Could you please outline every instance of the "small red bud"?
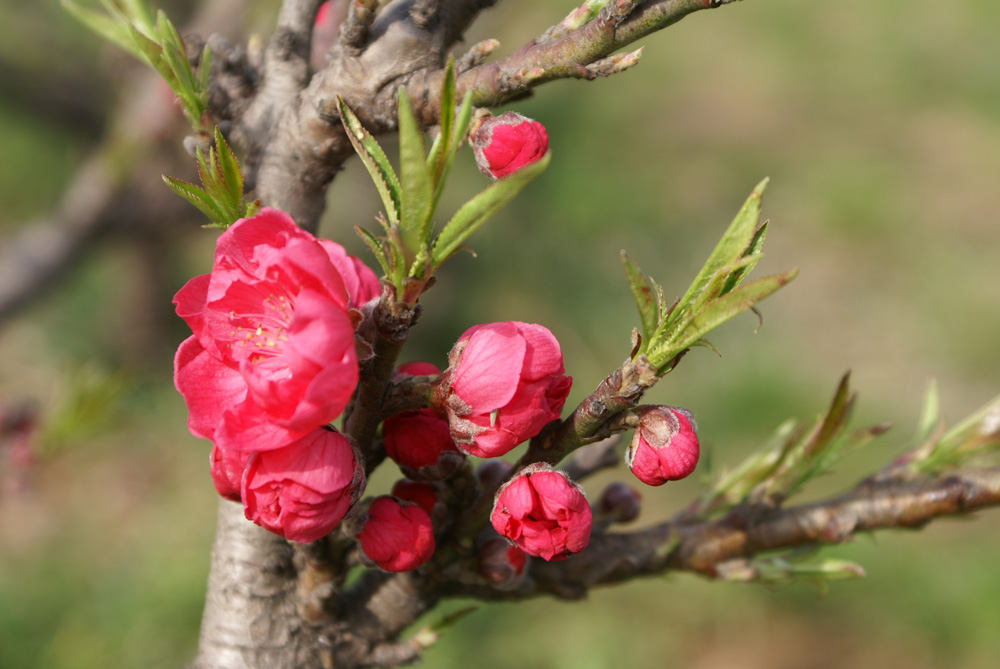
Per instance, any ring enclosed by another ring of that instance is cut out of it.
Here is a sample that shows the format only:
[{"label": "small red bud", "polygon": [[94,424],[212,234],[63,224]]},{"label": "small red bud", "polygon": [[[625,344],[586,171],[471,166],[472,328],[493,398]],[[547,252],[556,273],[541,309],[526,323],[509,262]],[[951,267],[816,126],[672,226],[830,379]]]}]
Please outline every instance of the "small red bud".
[{"label": "small red bud", "polygon": [[430,558],[435,548],[431,520],[428,514],[417,504],[401,501],[389,496],[375,498],[368,508],[362,528],[357,534],[361,556],[365,562],[391,572],[409,571],[417,568]]},{"label": "small red bud", "polygon": [[644,407],[640,416],[639,423],[626,454],[626,464],[640,481],[652,486],[658,486],[668,481],[683,479],[693,472],[699,459],[700,449],[693,416],[686,409],[663,406]]},{"label": "small red bud", "polygon": [[472,145],[478,166],[483,173],[495,179],[499,179],[541,159],[548,150],[548,136],[543,124],[513,112],[506,112],[500,116],[484,119],[474,134]]}]

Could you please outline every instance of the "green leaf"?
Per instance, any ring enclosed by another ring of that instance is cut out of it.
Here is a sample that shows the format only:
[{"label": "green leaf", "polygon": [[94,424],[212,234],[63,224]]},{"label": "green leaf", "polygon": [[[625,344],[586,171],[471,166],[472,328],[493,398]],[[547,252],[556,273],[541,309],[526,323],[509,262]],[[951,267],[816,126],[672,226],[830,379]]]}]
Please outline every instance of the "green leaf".
[{"label": "green leaf", "polygon": [[621,261],[628,283],[639,313],[644,342],[639,352],[644,352],[657,326],[659,314],[658,297],[658,292],[643,275],[640,269],[626,252],[621,250]]},{"label": "green leaf", "polygon": [[422,244],[427,241],[432,213],[432,178],[427,167],[423,135],[414,117],[404,88],[400,87],[398,93],[398,116],[400,151],[400,166],[402,186],[402,202],[401,225],[402,240],[408,254],[415,254]]},{"label": "green leaf", "polygon": [[432,249],[431,259],[432,265],[435,269],[446,259],[457,252],[466,239],[486,221],[546,169],[551,159],[551,152],[547,152],[538,162],[529,165],[493,183],[462,206],[440,232]]},{"label": "green leaf", "polygon": [[720,294],[724,294],[729,292],[739,285],[739,284],[755,267],[762,254],[762,249],[766,234],[768,223],[766,220],[756,231],[754,236],[743,255],[743,259],[747,261],[742,266],[731,273],[722,289]]},{"label": "green leaf", "polygon": [[131,54],[140,61],[146,61],[146,56],[136,43],[130,33],[128,23],[118,20],[114,17],[103,14],[93,9],[80,6],[73,0],[61,0],[62,5],[67,12],[99,36]]},{"label": "green leaf", "polygon": [[744,285],[710,302],[700,311],[691,317],[682,330],[671,337],[666,343],[647,353],[647,357],[654,366],[658,367],[670,360],[674,355],[687,348],[715,328],[769,296],[793,279],[797,274],[798,269],[782,273],[766,276]]},{"label": "green leaf", "polygon": [[684,295],[680,300],[674,318],[678,318],[686,312],[689,305],[697,301],[708,286],[715,274],[721,269],[736,262],[745,253],[754,237],[760,210],[762,194],[769,180],[765,179],[758,184],[732,222]]},{"label": "green leaf", "polygon": [[433,198],[432,207],[435,209],[443,191],[444,187],[458,149],[471,121],[472,107],[472,93],[468,91],[464,98],[456,120],[453,126],[451,138],[448,149],[444,155],[444,163],[437,181]]},{"label": "green leaf", "polygon": [[356,233],[374,255],[382,270],[384,275],[388,276],[390,272],[388,261],[383,250],[381,241],[372,233],[366,229],[359,226],[355,226]]},{"label": "green leaf", "polygon": [[209,44],[206,42],[199,60],[198,70],[197,91],[204,93],[208,89],[210,70],[211,64],[211,50]]},{"label": "green leaf", "polygon": [[388,159],[372,135],[363,127],[358,119],[339,95],[336,100],[343,125],[347,131],[347,135],[370,175],[379,193],[390,224],[399,224],[401,211],[401,189],[399,181]]},{"label": "green leaf", "polygon": [[218,127],[215,128],[215,137],[217,163],[225,186],[231,201],[238,208],[243,199],[243,179],[238,161]]},{"label": "green leaf", "polygon": [[918,424],[915,443],[920,444],[925,442],[939,425],[941,420],[940,415],[939,396],[936,381],[932,378],[928,383],[927,388],[924,395],[922,408]]},{"label": "green leaf", "polygon": [[225,228],[231,221],[226,222],[226,216],[216,203],[204,190],[193,184],[171,177],[163,175],[163,181],[171,190],[196,207],[215,225]]},{"label": "green leaf", "polygon": [[427,169],[432,173],[435,186],[442,183],[441,177],[444,170],[445,159],[451,147],[452,129],[454,121],[455,89],[454,56],[449,56],[445,69],[441,91],[439,132],[433,143],[427,158]]}]

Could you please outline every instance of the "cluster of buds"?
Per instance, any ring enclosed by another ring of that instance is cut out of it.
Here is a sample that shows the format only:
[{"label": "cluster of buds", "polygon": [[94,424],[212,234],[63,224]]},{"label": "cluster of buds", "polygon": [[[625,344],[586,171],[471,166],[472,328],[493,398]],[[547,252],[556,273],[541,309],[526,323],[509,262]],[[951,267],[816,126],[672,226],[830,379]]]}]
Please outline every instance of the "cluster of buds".
[{"label": "cluster of buds", "polygon": [[[529,557],[562,561],[586,548],[593,523],[629,522],[639,514],[639,494],[623,484],[609,485],[592,511],[581,487],[548,464],[536,463],[515,471],[500,458],[560,417],[573,380],[565,374],[561,349],[554,335],[541,325],[512,321],[476,325],[462,334],[450,352],[444,372],[428,362],[410,362],[397,368],[392,381],[420,386],[428,376],[426,404],[384,418],[381,433],[385,453],[406,476],[390,493],[358,504],[366,484],[362,454],[353,440],[330,425],[349,404],[359,381],[359,360],[372,353],[363,336],[382,286],[372,271],[338,245],[303,232],[285,213],[268,208],[235,223],[219,237],[212,272],[190,280],[174,297],[177,311],[194,333],[180,345],[175,358],[175,384],[188,406],[190,432],[211,441],[210,474],[221,497],[241,503],[248,520],[291,540],[308,543],[324,537],[354,511],[344,534],[355,537],[363,563],[392,572],[415,569],[429,560],[435,550],[435,529],[448,522],[448,508],[458,497],[445,486],[458,471],[470,472],[467,456],[486,458],[470,486],[494,497],[490,525],[476,541],[479,574],[497,585],[510,586],[522,579]],[[693,417],[685,410],[672,407],[639,407],[639,423],[625,460],[641,481],[656,486],[691,474],[699,457]],[[481,122],[472,143],[480,169],[498,180],[544,157],[548,138],[542,125],[510,112]]]}]

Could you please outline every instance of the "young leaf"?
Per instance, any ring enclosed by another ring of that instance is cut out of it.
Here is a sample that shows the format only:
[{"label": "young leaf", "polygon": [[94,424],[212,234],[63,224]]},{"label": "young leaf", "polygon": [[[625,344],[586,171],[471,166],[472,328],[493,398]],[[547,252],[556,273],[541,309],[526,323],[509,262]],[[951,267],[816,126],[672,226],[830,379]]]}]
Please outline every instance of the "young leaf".
[{"label": "young leaf", "polygon": [[423,135],[413,115],[404,88],[400,86],[398,94],[398,112],[400,155],[400,168],[402,180],[402,199],[401,226],[402,240],[407,251],[414,254],[425,240],[420,235],[429,227],[428,223],[432,214],[432,178],[427,167]]},{"label": "young leaf", "polygon": [[436,269],[446,259],[455,253],[470,235],[503,206],[546,169],[552,157],[549,151],[542,159],[521,169],[502,179],[496,181],[464,204],[444,227],[436,239],[431,254],[431,264]]},{"label": "young leaf", "polygon": [[216,158],[220,172],[231,201],[238,208],[242,200],[243,194],[243,180],[238,161],[218,127],[215,130]]},{"label": "young leaf", "polygon": [[448,148],[443,157],[443,165],[437,180],[432,203],[432,209],[436,207],[442,193],[455,156],[471,120],[472,106],[472,97],[471,92],[467,92],[453,126]]},{"label": "young leaf", "polygon": [[133,39],[130,33],[127,23],[89,8],[80,6],[73,0],[61,0],[63,7],[75,18],[101,37],[128,52],[141,61],[145,61],[146,56]]},{"label": "young leaf", "polygon": [[766,234],[768,223],[766,220],[756,231],[753,238],[742,256],[744,260],[752,258],[752,262],[747,262],[730,274],[725,284],[722,288],[720,294],[724,294],[729,292],[738,286],[741,281],[753,270],[762,254],[762,249]]},{"label": "young leaf", "polygon": [[427,168],[432,174],[435,185],[440,184],[444,165],[444,158],[450,150],[452,138],[451,134],[454,121],[455,89],[454,56],[449,56],[445,69],[440,98],[440,109],[439,132],[433,143],[427,158]]},{"label": "young leaf", "polygon": [[371,232],[360,226],[355,226],[355,231],[376,258],[382,270],[384,275],[389,275],[390,269],[381,241]]},{"label": "young leaf", "polygon": [[337,103],[342,122],[347,132],[348,137],[369,173],[379,193],[390,224],[398,224],[401,216],[401,185],[388,159],[374,138],[364,127],[342,99],[338,96]]},{"label": "young leaf", "polygon": [[792,280],[797,275],[797,269],[788,272],[766,276],[744,285],[725,295],[709,302],[700,312],[692,316],[683,329],[675,334],[665,342],[646,354],[653,366],[658,367],[666,363],[678,353],[692,345],[696,341],[718,326],[764,299]]},{"label": "young leaf", "polygon": [[764,179],[755,188],[722,237],[684,296],[680,299],[678,308],[675,312],[675,318],[684,313],[690,304],[698,300],[716,272],[741,258],[753,239],[759,216],[762,195],[769,179]]},{"label": "young leaf", "polygon": [[163,175],[164,182],[171,190],[196,207],[215,225],[224,229],[232,220],[227,221],[226,216],[216,203],[204,190],[193,184],[171,177]]},{"label": "young leaf", "polygon": [[655,290],[647,279],[643,275],[639,268],[626,252],[622,249],[621,254],[622,265],[639,313],[643,337],[643,345],[639,352],[643,352],[647,346],[657,326],[659,313],[657,294]]}]

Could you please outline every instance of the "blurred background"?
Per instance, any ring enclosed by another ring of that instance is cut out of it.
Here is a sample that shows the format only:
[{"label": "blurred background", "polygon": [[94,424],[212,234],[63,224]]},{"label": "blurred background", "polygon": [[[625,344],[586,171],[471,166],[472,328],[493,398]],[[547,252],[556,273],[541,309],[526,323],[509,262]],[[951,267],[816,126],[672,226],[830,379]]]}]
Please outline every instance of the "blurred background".
[{"label": "blurred background", "polygon": [[[717,469],[738,461],[787,417],[808,419],[821,412],[846,369],[860,397],[855,426],[891,420],[896,427],[796,498],[802,502],[837,493],[901,453],[910,443],[927,381],[937,378],[945,419],[952,425],[1000,392],[1000,41],[1000,2],[914,0],[812,2],[750,0],[712,12],[701,12],[647,39],[640,65],[608,80],[555,82],[511,108],[542,121],[550,131],[551,168],[471,241],[475,252],[448,262],[403,357],[445,364],[447,350],[462,330],[481,321],[519,320],[546,324],[561,341],[576,403],[627,356],[635,314],[617,258],[623,248],[673,296],[681,293],[751,189],[764,175],[771,178],[763,213],[772,223],[760,274],[800,267],[799,279],[763,304],[763,328],[750,315],[737,318],[711,337],[723,357],[698,348],[648,398],[691,409]],[[65,188],[97,152],[119,180],[146,183],[107,227],[86,233],[81,258],[0,326],[0,668],[178,667],[194,657],[217,502],[207,471],[208,444],[187,434],[183,402],[171,386],[171,353],[187,333],[169,302],[184,280],[210,267],[215,236],[193,208],[172,202],[158,175],[191,176],[175,132],[130,145],[136,128],[108,125],[115,106],[134,94],[137,68],[71,20],[54,0],[31,3],[0,0],[0,244],[7,246],[31,227],[47,231]],[[1000,652],[1000,512],[936,523],[921,532],[887,532],[822,552],[863,565],[867,579],[836,584],[824,595],[806,583],[774,588],[713,583],[682,573],[594,592],[588,601],[485,605],[458,623],[425,656],[425,666],[526,667],[994,667]],[[332,186],[322,232],[370,261],[350,228],[373,224],[378,199],[359,163],[352,162]],[[561,19],[572,3],[508,1],[482,15],[466,43],[496,36],[505,54]],[[698,477],[643,492],[643,525],[663,520],[698,493]],[[442,216],[487,184],[466,150],[456,163]],[[260,1],[226,29],[265,32],[277,3]],[[197,3],[189,0],[166,5],[179,25]],[[627,471],[587,481],[591,496]],[[388,487],[397,473],[381,470],[371,490]],[[424,623],[471,603],[450,601]],[[150,118],[171,114],[168,95]]]}]

